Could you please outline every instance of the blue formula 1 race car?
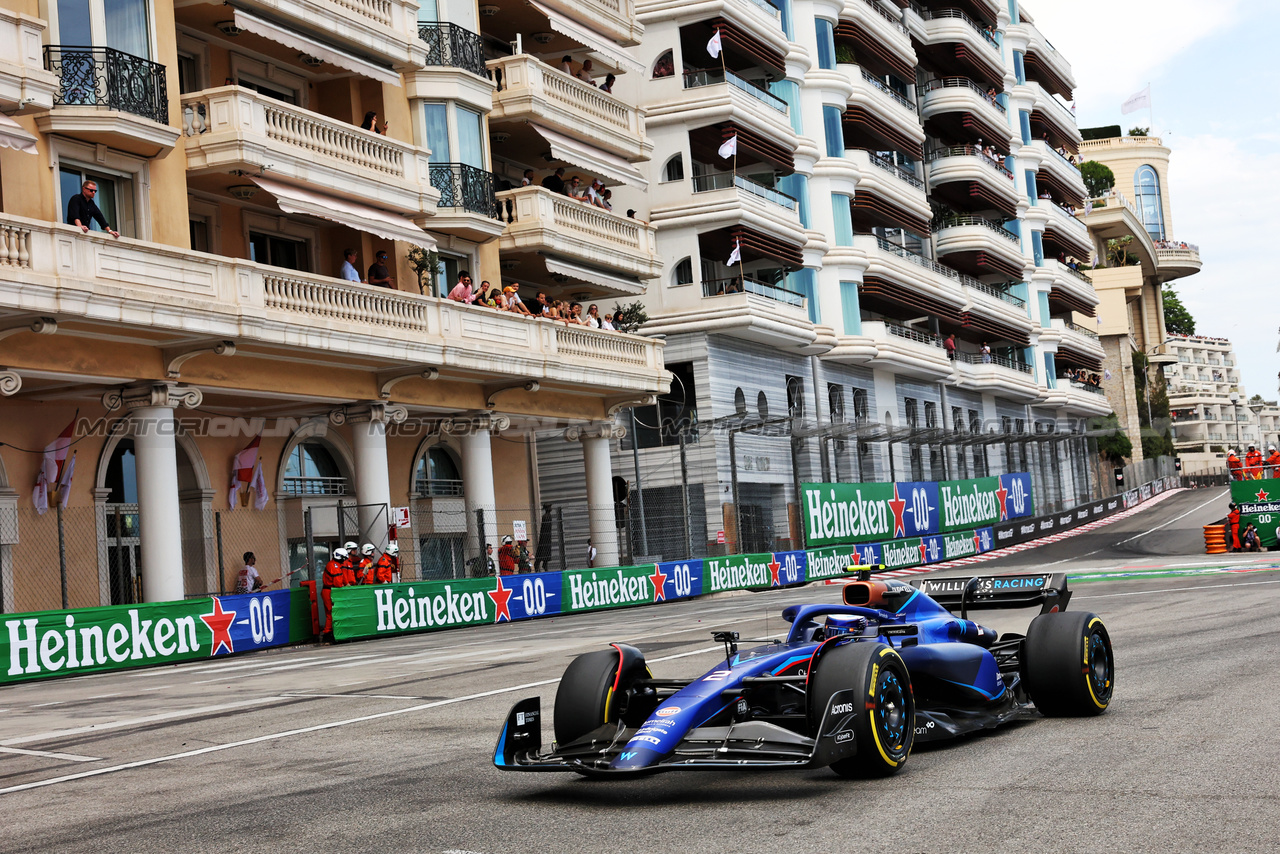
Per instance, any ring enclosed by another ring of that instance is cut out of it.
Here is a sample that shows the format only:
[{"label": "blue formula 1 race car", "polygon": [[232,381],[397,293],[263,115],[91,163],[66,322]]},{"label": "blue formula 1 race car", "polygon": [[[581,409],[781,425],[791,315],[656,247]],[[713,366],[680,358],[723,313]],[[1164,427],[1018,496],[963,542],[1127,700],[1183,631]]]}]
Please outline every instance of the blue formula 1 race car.
[{"label": "blue formula 1 race car", "polygon": [[[782,614],[791,627],[785,640],[760,641],[761,646],[739,650],[737,632],[712,633],[726,648],[726,659],[699,678],[654,679],[640,651],[624,644],[579,656],[566,668],[553,705],[555,745],[543,751],[540,698],[527,698],[512,707],[493,754],[496,767],[512,771],[572,771],[588,776],[624,776],[678,769],[733,768],[831,768],[841,776],[885,776],[901,770],[914,743],[948,738],[1000,725],[1018,717],[1098,715],[1109,707],[1113,686],[1112,647],[1106,627],[1095,614],[1063,611],[1071,596],[1063,573],[899,581],[877,580],[866,573],[844,587],[842,604],[790,605]],[[968,619],[969,609],[1040,607],[1025,635],[997,633]]]}]

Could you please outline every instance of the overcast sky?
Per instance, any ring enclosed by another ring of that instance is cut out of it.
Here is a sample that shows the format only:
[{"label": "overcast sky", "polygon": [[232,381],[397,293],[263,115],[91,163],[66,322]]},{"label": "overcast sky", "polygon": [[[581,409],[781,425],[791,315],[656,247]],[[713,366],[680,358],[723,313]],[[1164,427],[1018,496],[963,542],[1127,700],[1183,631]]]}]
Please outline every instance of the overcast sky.
[{"label": "overcast sky", "polygon": [[1196,320],[1198,334],[1231,338],[1237,353],[1246,392],[1277,398],[1277,330],[1280,325],[1280,291],[1275,284],[1278,268],[1270,253],[1280,250],[1280,111],[1276,110],[1280,73],[1274,36],[1280,29],[1280,0],[1028,0],[1025,7],[1043,33],[1071,62],[1076,78],[1077,117],[1080,127],[1120,124],[1124,130],[1147,123],[1146,109],[1122,117],[1119,105],[1151,83],[1155,130],[1172,152],[1169,178],[1172,209],[1171,238],[1199,245],[1204,266],[1201,272],[1173,285]]}]

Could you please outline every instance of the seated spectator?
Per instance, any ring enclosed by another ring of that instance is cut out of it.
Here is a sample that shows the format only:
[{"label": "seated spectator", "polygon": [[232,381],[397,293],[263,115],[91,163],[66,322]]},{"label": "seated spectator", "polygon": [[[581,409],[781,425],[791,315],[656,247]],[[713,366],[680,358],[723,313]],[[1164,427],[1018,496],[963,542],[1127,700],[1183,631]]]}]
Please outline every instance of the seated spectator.
[{"label": "seated spectator", "polygon": [[566,194],[566,184],[564,180],[565,168],[559,166],[554,173],[543,178],[541,182],[541,186],[556,193],[562,194]]},{"label": "seated spectator", "polygon": [[616,75],[610,73],[606,76],[604,84],[599,87],[601,91],[612,95],[612,90],[616,80]]},{"label": "seated spectator", "polygon": [[595,84],[591,74],[593,67],[593,63],[591,59],[586,59],[583,63],[580,69],[575,76],[580,80],[594,86]]},{"label": "seated spectator", "polygon": [[565,73],[572,75],[574,74],[572,66],[572,57],[569,55],[564,55],[558,69]]},{"label": "seated spectator", "polygon": [[612,193],[610,189],[604,188],[601,194],[599,206],[607,210],[612,211],[612,204],[611,199]]},{"label": "seated spectator", "polygon": [[601,316],[600,323],[600,329],[607,331],[616,331],[610,315],[606,314]]},{"label": "seated spectator", "polygon": [[1241,540],[1245,551],[1250,552],[1256,552],[1260,551],[1260,539],[1254,524],[1249,523],[1241,536]]},{"label": "seated spectator", "polygon": [[614,313],[610,319],[610,323],[615,330],[621,331],[623,327],[623,312],[619,310],[614,312]]}]

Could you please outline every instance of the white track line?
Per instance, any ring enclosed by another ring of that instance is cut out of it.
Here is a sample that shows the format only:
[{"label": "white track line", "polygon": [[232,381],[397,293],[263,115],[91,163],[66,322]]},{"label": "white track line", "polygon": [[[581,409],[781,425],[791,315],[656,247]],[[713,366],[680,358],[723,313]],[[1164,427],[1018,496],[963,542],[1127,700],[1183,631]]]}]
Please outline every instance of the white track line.
[{"label": "white track line", "polygon": [[0,746],[10,746],[51,740],[76,735],[150,723],[154,722],[214,713],[234,709],[247,707],[282,700],[277,695],[217,705],[163,713],[136,718],[105,722],[67,729],[10,738],[0,741]]},{"label": "white track line", "polygon": [[77,762],[93,762],[102,761],[100,758],[71,754],[6,747],[0,747],[0,753],[23,755]]}]

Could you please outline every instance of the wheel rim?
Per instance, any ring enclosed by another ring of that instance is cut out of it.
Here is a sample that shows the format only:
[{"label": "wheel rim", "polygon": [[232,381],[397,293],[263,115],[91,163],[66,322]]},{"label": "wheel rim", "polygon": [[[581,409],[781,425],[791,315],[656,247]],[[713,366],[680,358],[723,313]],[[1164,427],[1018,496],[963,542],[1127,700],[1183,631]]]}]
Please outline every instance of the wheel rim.
[{"label": "wheel rim", "polygon": [[1112,682],[1112,671],[1109,648],[1106,637],[1100,632],[1095,631],[1090,634],[1088,641],[1089,649],[1089,666],[1087,674],[1094,696],[1103,704],[1108,702],[1111,694]]},{"label": "wheel rim", "polygon": [[887,670],[881,677],[877,686],[876,709],[876,725],[882,736],[885,744],[891,751],[900,752],[903,746],[908,724],[907,704],[903,686],[896,673]]}]

